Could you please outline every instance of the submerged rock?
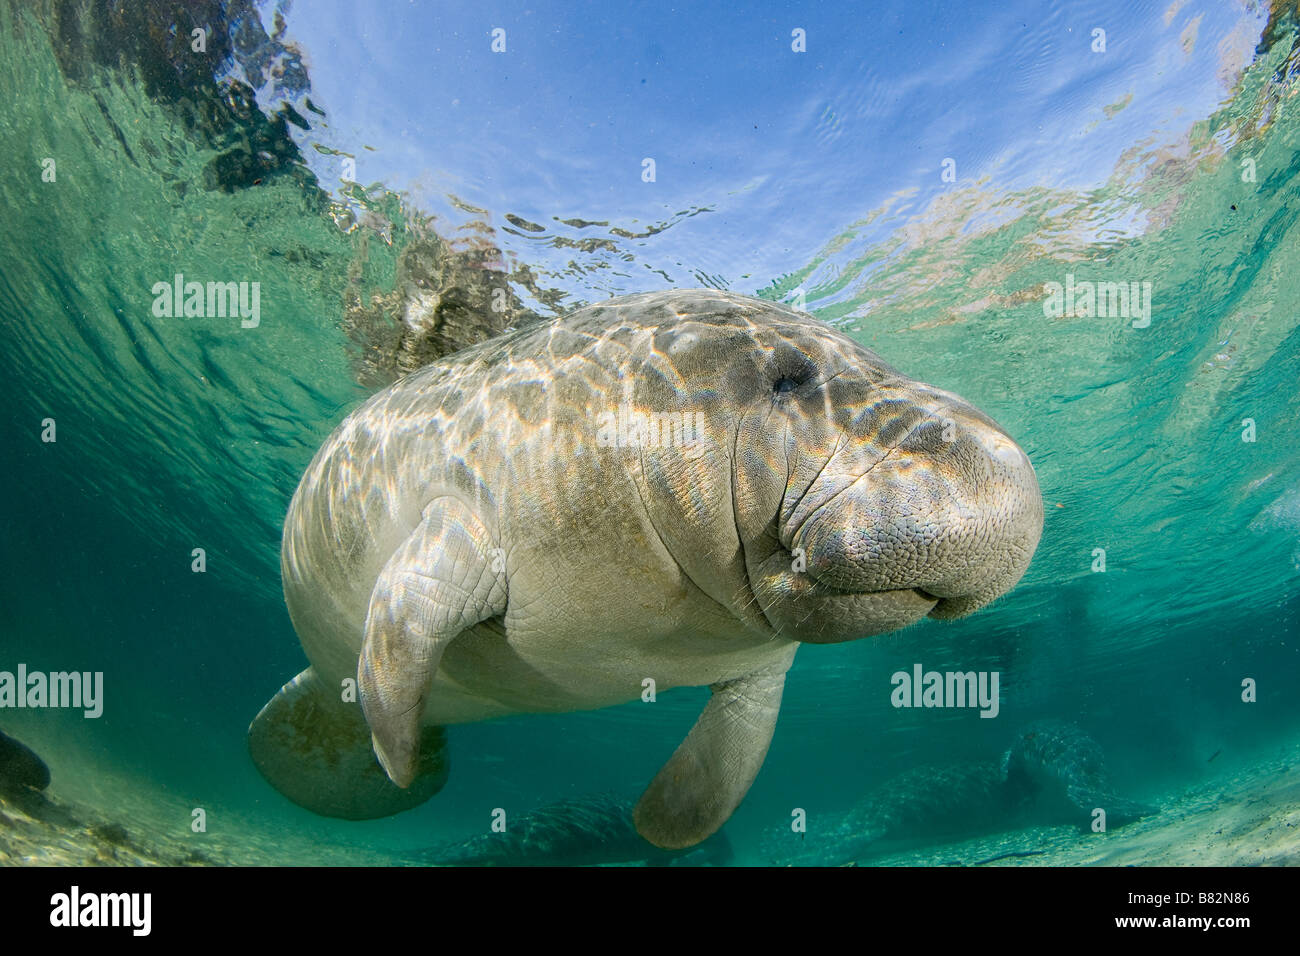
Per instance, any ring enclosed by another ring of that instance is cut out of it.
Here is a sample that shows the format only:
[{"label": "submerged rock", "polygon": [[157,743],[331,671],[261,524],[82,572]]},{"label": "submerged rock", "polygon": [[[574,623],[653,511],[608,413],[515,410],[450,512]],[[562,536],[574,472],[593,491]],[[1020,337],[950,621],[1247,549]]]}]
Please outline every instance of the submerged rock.
[{"label": "submerged rock", "polygon": [[131,843],[128,831],[119,823],[106,823],[93,826],[91,830],[91,834],[108,845],[126,847]]},{"label": "submerged rock", "polygon": [[20,742],[0,732],[0,793],[21,793],[25,790],[43,790],[50,784],[50,773],[45,763],[29,748]]},{"label": "submerged rock", "polygon": [[[502,251],[487,236],[468,249],[456,249],[430,230],[410,242],[399,254],[394,288],[386,294],[366,293],[362,281],[368,256],[365,242],[351,266],[345,300],[343,328],[353,345],[352,365],[356,382],[367,387],[382,387],[440,358],[499,335],[509,329],[540,321],[540,317],[523,305],[510,282],[527,278],[506,273]],[[541,299],[543,291],[532,284],[529,290]]]}]

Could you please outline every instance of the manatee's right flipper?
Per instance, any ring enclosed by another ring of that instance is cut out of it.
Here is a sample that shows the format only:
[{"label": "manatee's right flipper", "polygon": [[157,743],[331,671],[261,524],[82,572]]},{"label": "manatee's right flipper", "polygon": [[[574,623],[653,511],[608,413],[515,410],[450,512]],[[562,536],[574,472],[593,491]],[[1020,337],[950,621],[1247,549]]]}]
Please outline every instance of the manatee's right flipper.
[{"label": "manatee's right flipper", "polygon": [[371,731],[375,756],[397,786],[408,787],[416,775],[420,749],[422,720],[433,678],[446,647],[463,630],[506,610],[506,578],[485,526],[467,505],[451,497],[438,498],[425,509],[423,520],[383,568],[372,592],[358,672],[362,708]]},{"label": "manatee's right flipper", "polygon": [[747,793],[766,756],[779,713],[786,673],[794,657],[793,648],[786,658],[761,671],[712,685],[712,697],[690,732],[639,799],[634,811],[635,826],[644,839],[663,849],[683,849],[701,843],[723,825]]},{"label": "manatee's right flipper", "polygon": [[372,753],[370,731],[357,704],[342,701],[340,688],[328,688],[310,667],[284,686],[258,714],[249,729],[248,744],[253,761],[268,782],[293,802],[320,815],[353,820],[370,819],[392,815],[416,807],[437,793],[447,780],[448,768],[444,733],[440,727],[426,727],[421,738],[417,769],[412,787],[400,789],[388,778]]}]

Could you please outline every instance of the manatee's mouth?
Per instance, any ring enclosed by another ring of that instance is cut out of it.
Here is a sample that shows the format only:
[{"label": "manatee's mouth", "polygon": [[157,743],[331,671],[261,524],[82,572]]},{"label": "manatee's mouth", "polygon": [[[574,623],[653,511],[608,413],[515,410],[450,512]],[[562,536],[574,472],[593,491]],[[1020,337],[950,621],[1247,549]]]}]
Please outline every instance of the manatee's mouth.
[{"label": "manatee's mouth", "polygon": [[823,578],[813,577],[819,589],[830,593],[848,596],[863,596],[868,595],[897,596],[913,594],[932,606],[923,616],[938,619],[948,619],[969,613],[966,607],[968,601],[962,597],[941,597],[919,587],[870,591],[840,587],[828,582]]},{"label": "manatee's mouth", "polygon": [[946,620],[964,616],[970,613],[973,609],[971,600],[965,596],[941,597],[921,588],[908,589],[923,600],[929,602],[933,605],[927,612],[925,616],[935,619]]},{"label": "manatee's mouth", "polygon": [[935,605],[927,615],[928,616],[933,615],[934,611],[942,604],[945,599],[938,597],[923,589],[919,588],[910,589],[921,598],[934,604]]},{"label": "manatee's mouth", "polygon": [[911,588],[910,590],[923,600],[933,605],[926,614],[927,617],[942,619],[953,616],[951,612],[955,609],[958,603],[958,599],[939,597],[921,588]]}]

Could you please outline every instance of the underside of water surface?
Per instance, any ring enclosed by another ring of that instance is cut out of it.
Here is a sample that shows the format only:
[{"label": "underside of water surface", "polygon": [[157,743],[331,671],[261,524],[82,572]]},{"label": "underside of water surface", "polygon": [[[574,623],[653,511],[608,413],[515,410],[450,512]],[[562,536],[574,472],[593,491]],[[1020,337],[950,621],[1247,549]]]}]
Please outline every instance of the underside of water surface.
[{"label": "underside of water surface", "polygon": [[[669,12],[656,6],[416,9],[404,4],[0,1],[1,380],[5,466],[0,472],[0,730],[49,767],[43,787],[22,750],[0,751],[0,864],[656,863],[722,865],[1296,864],[1300,856],[1300,326],[1300,38],[1295,3],[886,4]],[[413,811],[364,823],[324,818],[292,804],[261,777],[248,753],[248,723],[307,662],[285,607],[280,568],[281,529],[295,488],[320,444],[367,396],[455,350],[620,294],[710,287],[792,305],[833,326],[908,375],[964,396],[1012,435],[1034,464],[1046,514],[1040,546],[1019,586],[970,617],[798,652],[765,765],[718,841],[662,860],[627,824],[631,805],[691,728],[710,691],[686,687],[601,710],[510,717],[449,727],[450,776],[440,793]],[[995,702],[942,707],[894,691],[914,673],[997,675]],[[16,688],[22,672],[86,676],[84,706],[48,707]],[[233,284],[228,309],[189,315],[170,291],[189,282]]]}]

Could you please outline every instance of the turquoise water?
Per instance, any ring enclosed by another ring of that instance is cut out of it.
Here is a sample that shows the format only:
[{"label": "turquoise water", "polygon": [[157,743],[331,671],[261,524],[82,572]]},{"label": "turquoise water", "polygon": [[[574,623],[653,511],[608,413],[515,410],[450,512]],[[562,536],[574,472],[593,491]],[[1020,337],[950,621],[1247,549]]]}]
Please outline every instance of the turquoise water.
[{"label": "turquoise water", "polygon": [[[544,318],[619,293],[705,285],[805,304],[910,375],[962,394],[1015,436],[1035,464],[1048,512],[1040,550],[1018,589],[972,618],[799,654],[766,767],[727,829],[740,862],[762,862],[763,836],[799,809],[844,812],[890,777],[918,766],[996,757],[1031,718],[1069,718],[1098,739],[1123,790],[1157,804],[1300,735],[1297,583],[1300,579],[1300,279],[1294,218],[1300,206],[1300,60],[1294,19],[1281,7],[1086,6],[1023,18],[1013,9],[919,35],[925,12],[890,7],[851,41],[820,13],[806,76],[764,50],[789,48],[785,10],[750,26],[697,19],[637,27],[637,12],[591,21],[585,74],[553,30],[511,19],[513,85],[488,73],[490,23],[417,25],[398,8],[352,13],[322,3],[289,7],[278,39],[267,7],[0,3],[0,185],[4,208],[0,385],[5,397],[0,669],[103,671],[104,713],[0,711],[0,728],[32,744],[53,770],[52,793],[107,813],[130,806],[136,832],[190,832],[190,807],[210,809],[209,843],[287,861],[329,851],[392,854],[484,831],[492,807],[527,808],[596,792],[638,793],[690,728],[707,691],[667,693],[650,722],[639,703],[597,712],[455,727],[449,786],[418,811],[363,825],[318,819],[280,799],[248,761],[244,731],[265,700],[305,665],[279,591],[279,528],[299,477],[321,440],[366,396],[429,354],[396,334],[400,315],[433,300],[471,326],[494,288],[508,292],[508,322]],[[928,669],[999,671],[1001,713],[892,708],[890,674],[919,662]],[[156,316],[154,286],[175,276],[260,283],[260,321]],[[1045,285],[1078,281],[1150,284],[1150,319],[1045,313]],[[1091,23],[1113,23],[1109,53],[1087,50]],[[415,34],[447,54],[416,61],[402,43]],[[209,26],[207,55],[191,51],[189,28]],[[644,182],[642,156],[658,153],[658,180]],[[638,100],[646,77],[670,92]],[[293,849],[275,850],[277,832],[300,836]],[[1241,701],[1246,678],[1257,681],[1258,701]]]}]

